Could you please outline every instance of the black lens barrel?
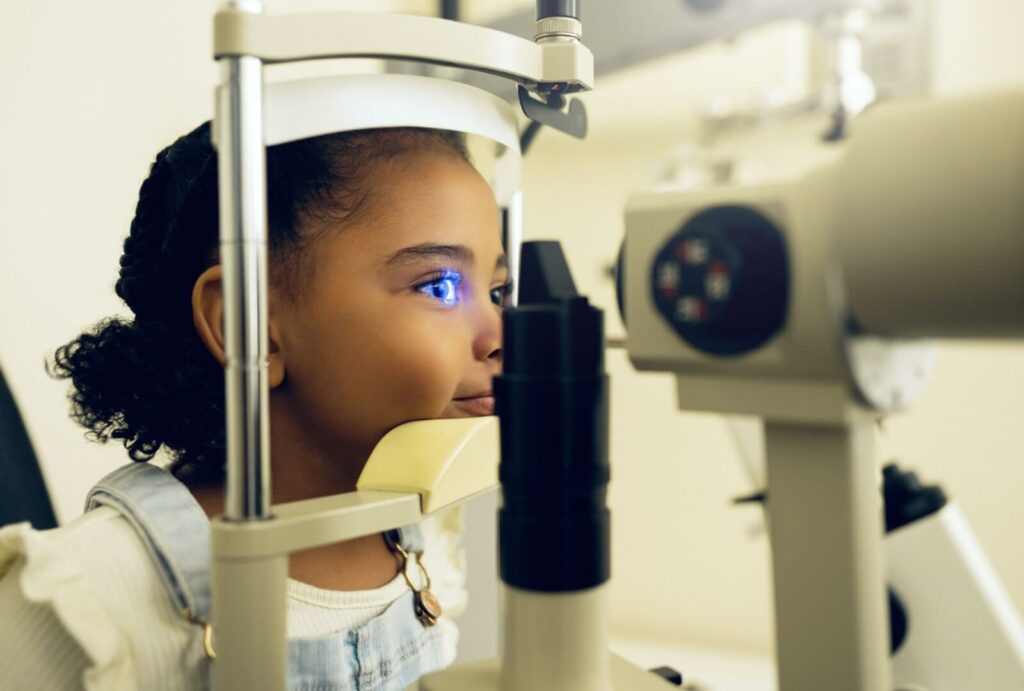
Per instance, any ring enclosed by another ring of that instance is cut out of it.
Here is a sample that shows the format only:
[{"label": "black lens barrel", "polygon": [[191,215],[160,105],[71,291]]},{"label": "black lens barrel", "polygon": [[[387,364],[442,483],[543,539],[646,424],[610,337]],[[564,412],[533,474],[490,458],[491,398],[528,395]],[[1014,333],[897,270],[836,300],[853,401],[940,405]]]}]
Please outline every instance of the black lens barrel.
[{"label": "black lens barrel", "polygon": [[549,17],[560,16],[569,17],[580,20],[580,0],[537,0],[537,20]]},{"label": "black lens barrel", "polygon": [[497,413],[500,419],[502,452],[500,470],[504,501],[499,520],[501,577],[507,584],[522,589],[547,592],[567,592],[593,587],[609,580],[610,518],[605,502],[609,477],[608,450],[608,380],[604,370],[603,313],[590,305],[585,297],[571,297],[540,304],[528,304],[504,313],[504,373],[494,379]]}]

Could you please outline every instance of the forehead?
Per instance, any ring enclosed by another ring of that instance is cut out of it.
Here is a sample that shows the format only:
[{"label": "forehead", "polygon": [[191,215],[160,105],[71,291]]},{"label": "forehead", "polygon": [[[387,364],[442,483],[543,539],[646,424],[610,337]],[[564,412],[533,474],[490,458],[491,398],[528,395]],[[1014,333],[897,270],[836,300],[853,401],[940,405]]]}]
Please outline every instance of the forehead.
[{"label": "forehead", "polygon": [[400,249],[426,243],[468,246],[482,262],[493,265],[502,251],[500,244],[500,216],[491,188],[470,163],[450,154],[418,154],[401,157],[378,165],[367,180],[367,206],[356,221],[337,234],[348,254],[357,243],[360,248],[356,254],[365,261],[383,265]]}]

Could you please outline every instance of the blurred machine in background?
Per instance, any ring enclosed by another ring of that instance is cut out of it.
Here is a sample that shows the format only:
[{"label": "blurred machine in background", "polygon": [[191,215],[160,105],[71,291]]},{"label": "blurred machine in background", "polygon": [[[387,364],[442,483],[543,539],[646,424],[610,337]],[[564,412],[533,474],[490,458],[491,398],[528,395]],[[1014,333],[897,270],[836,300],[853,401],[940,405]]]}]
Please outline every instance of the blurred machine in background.
[{"label": "blurred machine in background", "polygon": [[[638,194],[629,202],[621,267],[621,296],[630,359],[639,369],[675,372],[682,409],[761,416],[765,422],[767,509],[773,557],[780,689],[891,689],[881,514],[874,426],[881,416],[910,406],[928,377],[935,358],[931,338],[1019,338],[1024,332],[1024,209],[1019,202],[1024,185],[1024,93],[1015,92],[962,99],[880,104],[854,122],[839,142],[826,134],[828,152],[802,172],[763,184],[731,184]],[[898,657],[897,680],[934,691],[963,688],[964,678],[984,689],[1015,689],[1024,685],[1024,627],[960,520],[947,511],[927,548],[898,530],[893,537],[907,598],[928,582],[959,603],[972,602],[973,615],[956,618],[945,602],[922,597],[910,612],[911,640],[932,641]],[[972,648],[954,653],[937,642],[952,631],[971,631]],[[911,549],[921,567],[908,568],[897,552]]]}]

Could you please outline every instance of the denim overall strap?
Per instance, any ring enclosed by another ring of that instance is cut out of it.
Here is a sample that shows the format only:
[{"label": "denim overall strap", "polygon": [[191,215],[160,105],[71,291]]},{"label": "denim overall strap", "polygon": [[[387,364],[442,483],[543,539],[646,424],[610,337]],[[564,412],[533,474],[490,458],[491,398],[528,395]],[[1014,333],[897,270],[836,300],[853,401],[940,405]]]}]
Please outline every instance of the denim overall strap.
[{"label": "denim overall strap", "polygon": [[396,600],[380,615],[355,629],[325,636],[289,640],[289,691],[404,691],[420,677],[444,666],[443,642],[444,630],[441,626],[425,628],[413,613],[413,594],[411,590]]},{"label": "denim overall strap", "polygon": [[[440,626],[426,627],[415,616],[413,594],[410,590],[388,606],[384,612],[360,627],[327,635],[288,640],[288,688],[292,691],[403,691],[419,677],[444,666],[444,628],[453,624],[444,620]],[[192,618],[209,621],[211,566],[209,521],[186,487],[168,472],[148,463],[132,463],[116,470],[101,480],[91,491],[87,499],[86,510],[108,505],[125,517],[140,537],[154,561],[172,599],[179,610],[188,609]],[[423,550],[423,538],[417,524],[399,529],[401,545],[411,553]]]},{"label": "denim overall strap", "polygon": [[88,494],[85,511],[101,506],[109,506],[125,517],[134,528],[153,559],[172,599],[179,611],[187,609],[191,618],[209,622],[211,602],[210,573],[210,529],[207,517],[188,489],[170,473],[148,462],[135,462],[121,467],[104,477]]}]

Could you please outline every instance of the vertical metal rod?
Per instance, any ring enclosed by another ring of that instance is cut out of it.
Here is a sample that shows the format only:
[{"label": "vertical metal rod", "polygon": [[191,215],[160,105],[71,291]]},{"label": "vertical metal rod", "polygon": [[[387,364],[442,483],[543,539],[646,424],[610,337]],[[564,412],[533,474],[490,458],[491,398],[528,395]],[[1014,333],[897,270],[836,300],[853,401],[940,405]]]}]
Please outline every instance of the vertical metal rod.
[{"label": "vertical metal rod", "polygon": [[[282,691],[287,688],[287,608],[286,597],[289,556],[285,555],[255,559],[223,558],[215,555],[213,565],[213,606],[214,646],[217,656],[212,665],[213,691]],[[214,522],[215,537],[219,526],[224,523]]]},{"label": "vertical metal rod", "polygon": [[501,691],[613,691],[608,638],[608,584],[573,592],[537,592],[519,589],[502,583],[503,617]]},{"label": "vertical metal rod", "polygon": [[454,21],[460,21],[461,17],[460,4],[461,6],[460,0],[440,0],[440,15],[442,18]]},{"label": "vertical metal rod", "polygon": [[519,284],[519,275],[521,248],[523,237],[523,210],[522,206],[523,196],[521,190],[515,192],[502,210],[503,231],[506,255],[508,263],[509,275],[514,282],[513,289],[510,299],[510,306],[518,306]]},{"label": "vertical metal rod", "polygon": [[580,8],[581,0],[537,0],[536,5],[536,17],[538,20],[555,16],[561,16],[570,17],[578,20],[580,17]]},{"label": "vertical metal rod", "polygon": [[270,515],[270,485],[267,356],[267,304],[266,177],[262,119],[262,65],[258,58],[246,57],[222,58],[224,83],[220,93],[217,139],[219,150],[220,247],[223,270],[226,365],[226,398],[227,468],[225,518],[229,520],[262,519]]},{"label": "vertical metal rod", "polygon": [[768,510],[773,564],[779,688],[786,691],[878,691],[891,688],[888,652],[888,624],[882,544],[883,530],[882,504],[872,422],[866,420],[830,427],[767,422],[765,426],[768,479]]},{"label": "vertical metal rod", "polygon": [[826,82],[822,87],[822,100],[832,119],[832,126],[826,134],[826,140],[835,141],[846,138],[849,122],[876,99],[875,85],[863,69],[863,34],[870,20],[870,12],[862,7],[845,9],[828,16],[823,20],[820,31],[823,36]]},{"label": "vertical metal rod", "polygon": [[[263,102],[262,64],[258,58],[243,56],[222,58],[222,84],[218,95],[215,137],[219,152],[220,257],[223,269],[226,370],[225,374],[227,478],[224,521],[244,521],[270,519],[269,399],[267,318],[268,314],[266,175],[262,106]],[[279,691],[287,687],[286,597],[287,555],[258,559],[223,558],[216,545],[219,522],[215,521],[212,570],[214,644],[219,656],[213,667],[213,686],[219,691],[245,688],[255,691]],[[223,9],[258,13],[263,9],[260,0],[228,0]]]}]

